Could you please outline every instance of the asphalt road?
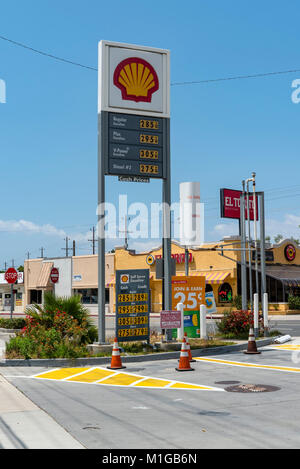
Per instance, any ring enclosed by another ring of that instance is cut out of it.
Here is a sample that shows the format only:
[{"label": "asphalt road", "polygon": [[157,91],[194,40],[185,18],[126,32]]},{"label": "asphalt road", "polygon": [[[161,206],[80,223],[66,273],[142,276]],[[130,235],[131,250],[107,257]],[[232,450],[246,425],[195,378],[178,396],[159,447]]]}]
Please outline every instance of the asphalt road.
[{"label": "asphalt road", "polygon": [[[212,386],[224,389],[227,385],[218,383],[222,381],[237,381],[243,384],[255,384],[276,386],[281,389],[273,392],[257,393],[238,393],[214,391],[120,387],[96,384],[34,379],[32,376],[47,369],[23,367],[6,367],[0,368],[1,373],[30,399],[53,418],[77,440],[87,448],[103,449],[130,448],[166,448],[171,449],[186,448],[300,448],[300,374],[276,370],[231,366],[209,362],[198,362],[192,364],[195,370],[181,373],[175,371],[177,360],[160,361],[129,364],[125,371],[146,376]],[[300,364],[292,360],[292,353],[288,351],[273,350],[266,348],[261,355],[246,355],[241,352],[219,355],[218,359],[252,363],[259,365],[266,364],[300,368]]]}]

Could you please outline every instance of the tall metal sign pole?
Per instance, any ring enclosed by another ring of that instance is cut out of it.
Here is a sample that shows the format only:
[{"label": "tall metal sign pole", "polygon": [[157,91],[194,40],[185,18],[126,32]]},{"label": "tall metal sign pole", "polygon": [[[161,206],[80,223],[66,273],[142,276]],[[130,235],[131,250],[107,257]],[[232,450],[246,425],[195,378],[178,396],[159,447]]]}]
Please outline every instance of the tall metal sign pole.
[{"label": "tall metal sign pole", "polygon": [[170,161],[170,55],[168,50],[104,41],[99,42],[98,124],[98,283],[98,311],[99,343],[105,343],[105,175],[118,176],[119,181],[146,182],[153,178],[163,180],[162,196],[163,202],[163,241],[165,309],[171,309],[171,223],[170,214],[171,196]]}]

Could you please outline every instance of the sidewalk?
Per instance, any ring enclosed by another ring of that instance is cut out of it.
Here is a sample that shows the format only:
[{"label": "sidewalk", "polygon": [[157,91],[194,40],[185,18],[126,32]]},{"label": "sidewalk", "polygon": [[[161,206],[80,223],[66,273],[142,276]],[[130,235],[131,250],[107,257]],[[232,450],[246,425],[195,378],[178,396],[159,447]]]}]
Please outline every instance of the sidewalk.
[{"label": "sidewalk", "polygon": [[84,449],[84,447],[50,417],[49,415],[34,404],[11,384],[0,374],[0,449]]}]

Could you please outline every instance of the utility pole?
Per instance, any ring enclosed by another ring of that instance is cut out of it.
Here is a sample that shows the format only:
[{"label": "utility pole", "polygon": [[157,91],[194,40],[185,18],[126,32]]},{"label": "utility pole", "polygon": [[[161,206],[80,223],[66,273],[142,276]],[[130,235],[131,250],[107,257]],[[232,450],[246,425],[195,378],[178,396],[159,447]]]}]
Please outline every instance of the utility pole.
[{"label": "utility pole", "polygon": [[4,267],[6,273],[7,267],[7,262],[4,262]]},{"label": "utility pole", "polygon": [[253,313],[253,296],[252,277],[252,269],[251,248],[251,236],[250,219],[250,215],[249,194],[249,181],[253,181],[253,179],[249,177],[246,181],[247,187],[246,191],[247,203],[247,210],[248,230],[248,243],[249,271],[249,296],[251,312]]},{"label": "utility pole", "polygon": [[76,254],[76,244],[74,239],[73,241],[73,254],[74,258]]},{"label": "utility pole", "polygon": [[64,239],[66,242],[66,246],[65,248],[61,248],[61,249],[66,251],[66,257],[69,257],[69,250],[72,249],[68,247],[68,241],[71,239],[67,237]]},{"label": "utility pole", "polygon": [[45,248],[43,247],[40,248],[41,254],[41,258],[44,258],[44,252]]},{"label": "utility pole", "polygon": [[127,250],[128,250],[128,233],[129,235],[128,226],[128,220],[129,216],[127,214],[125,217],[124,228],[124,232],[123,230],[119,230],[120,233],[124,233],[124,249]]},{"label": "utility pole", "polygon": [[256,192],[255,194],[256,186],[255,179],[256,173],[254,172],[252,173],[253,185],[253,194],[254,214],[254,233],[255,253],[255,266],[256,286],[256,293],[260,294],[259,293],[259,288],[258,269],[258,258],[257,245],[258,247],[257,240],[257,227],[256,220],[257,216],[256,203]]},{"label": "utility pole", "polygon": [[247,311],[247,282],[246,259],[246,250],[245,252],[246,245],[246,241],[245,218],[245,182],[243,179],[242,184],[243,190],[240,199],[240,216],[241,238],[241,282],[242,304],[242,309]]},{"label": "utility pole", "polygon": [[90,242],[92,242],[92,253],[94,256],[95,252],[95,247],[97,239],[96,241],[95,236],[95,227],[93,226],[92,230],[91,228],[92,234],[92,239],[87,240]]},{"label": "utility pole", "polygon": [[27,259],[31,258],[30,257],[30,252],[27,252]]}]

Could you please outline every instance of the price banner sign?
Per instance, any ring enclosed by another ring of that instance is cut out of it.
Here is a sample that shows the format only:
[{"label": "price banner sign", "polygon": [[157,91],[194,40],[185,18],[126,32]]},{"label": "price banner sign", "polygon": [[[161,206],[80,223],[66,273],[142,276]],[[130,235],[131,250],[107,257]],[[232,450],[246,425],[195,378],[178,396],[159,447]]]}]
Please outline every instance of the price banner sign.
[{"label": "price banner sign", "polygon": [[149,277],[149,269],[135,269],[131,270],[116,270],[116,336],[119,342],[129,341],[144,340],[149,341],[150,328],[149,325],[150,300]]},{"label": "price banner sign", "polygon": [[[191,277],[183,276],[172,276],[172,309],[176,309],[178,303],[183,303],[184,315],[184,332],[187,332],[189,337],[199,337],[200,333],[200,320],[199,313],[201,304],[205,304],[205,276],[195,276]],[[173,330],[173,336],[176,337],[176,330]]]},{"label": "price banner sign", "polygon": [[205,304],[205,276],[195,276],[191,277],[183,276],[172,277],[172,308],[175,309],[178,303],[183,303],[184,307],[184,310],[195,311],[199,311],[201,304]]}]

